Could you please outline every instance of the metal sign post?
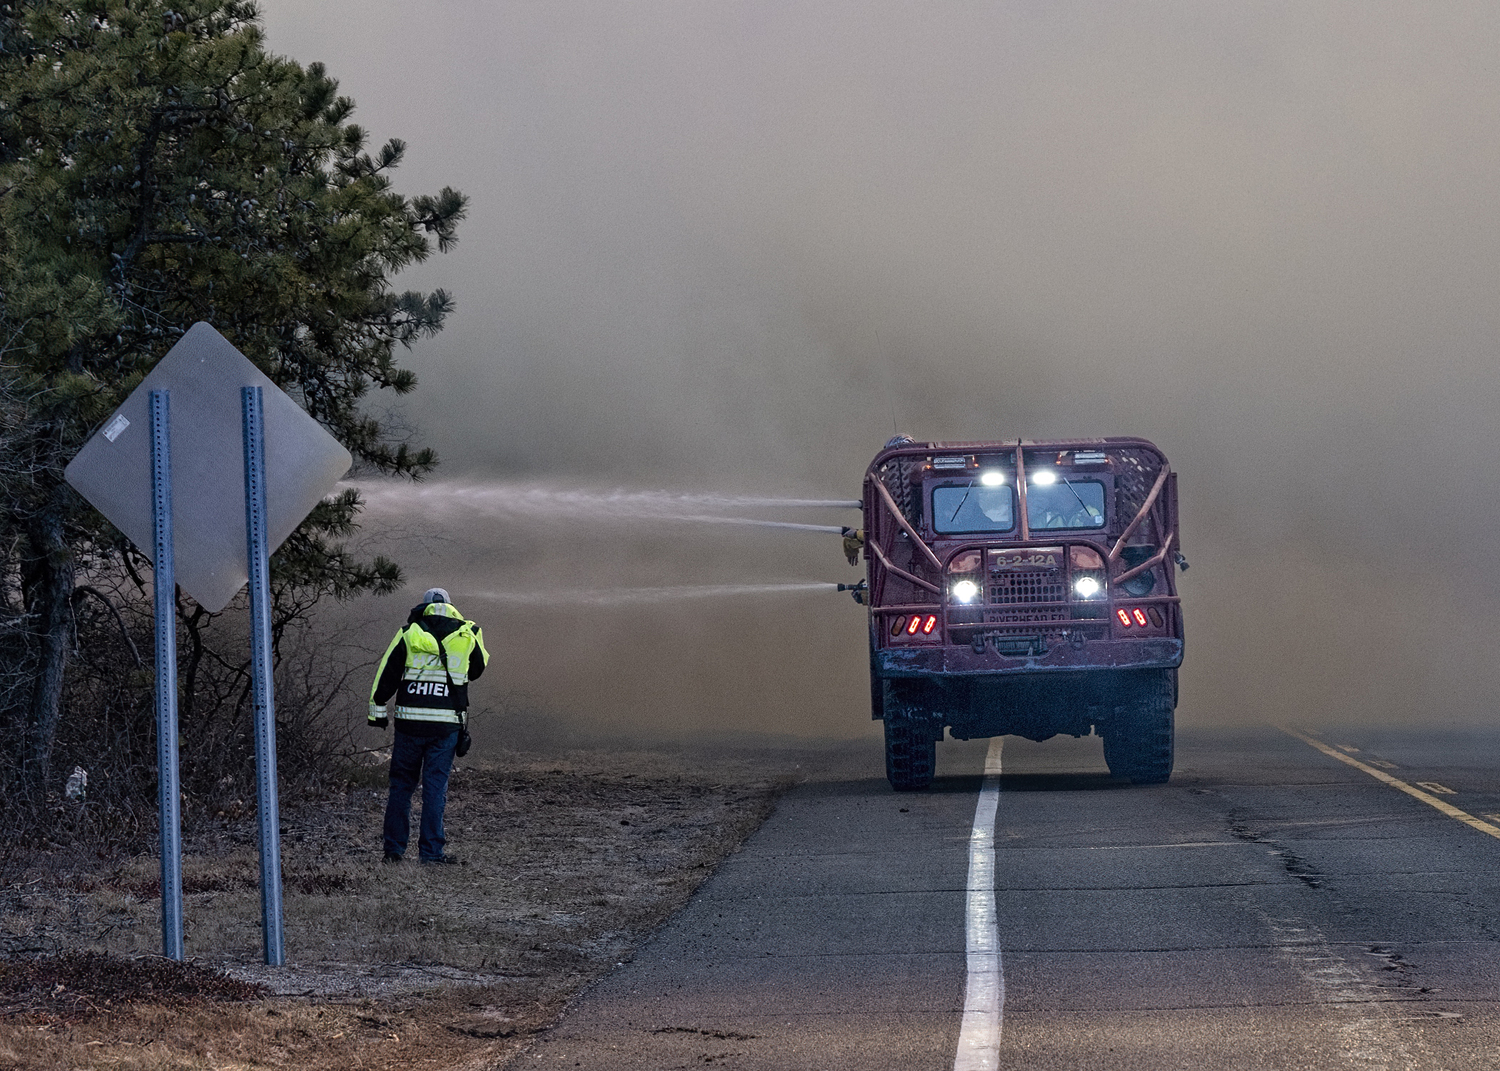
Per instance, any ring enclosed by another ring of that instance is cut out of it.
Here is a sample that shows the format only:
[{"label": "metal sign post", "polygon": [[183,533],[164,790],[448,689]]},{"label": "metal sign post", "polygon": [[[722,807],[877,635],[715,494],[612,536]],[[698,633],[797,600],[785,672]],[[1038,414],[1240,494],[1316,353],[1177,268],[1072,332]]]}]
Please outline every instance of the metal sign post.
[{"label": "metal sign post", "polygon": [[177,694],[175,579],[172,515],[170,441],[170,398],[168,390],[151,390],[149,397],[151,454],[156,700],[159,788],[160,861],[162,900],[162,945],[164,957],[181,962],[185,957],[183,932]]},{"label": "metal sign post", "polygon": [[[253,706],[260,834],[264,942],[267,965],[284,965],[283,921],[270,630],[268,554],[283,542],[351,466],[352,456],[322,426],[207,322],[193,325],[79,451],[64,472],[69,483],[139,547],[154,546],[164,955],[183,959],[175,621],[176,586],[211,614],[224,609],[248,579],[250,584]],[[168,390],[176,425],[175,481],[168,455]],[[242,436],[234,439],[235,408],[239,409]],[[243,535],[237,528],[241,515],[247,520]],[[233,478],[243,471],[243,487]]]},{"label": "metal sign post", "polygon": [[260,850],[264,953],[267,965],[280,966],[284,963],[283,917],[273,673],[271,650],[270,602],[266,508],[265,444],[262,387],[249,385],[241,390],[244,458],[247,553],[249,580],[251,658]]}]

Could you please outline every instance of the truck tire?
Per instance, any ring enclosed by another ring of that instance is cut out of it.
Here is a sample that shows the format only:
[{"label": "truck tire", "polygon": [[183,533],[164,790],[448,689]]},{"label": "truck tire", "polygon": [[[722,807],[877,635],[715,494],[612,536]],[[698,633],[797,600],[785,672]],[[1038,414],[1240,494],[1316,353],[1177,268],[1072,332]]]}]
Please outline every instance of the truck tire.
[{"label": "truck tire", "polygon": [[887,779],[895,791],[918,791],[928,788],[935,774],[936,744],[925,711],[915,708],[908,697],[901,694],[904,689],[893,681],[882,681],[883,715]]},{"label": "truck tire", "polygon": [[1148,681],[1136,705],[1135,763],[1130,779],[1136,784],[1161,784],[1169,780],[1174,764],[1174,690],[1171,670],[1162,670]]},{"label": "truck tire", "polygon": [[902,716],[893,716],[888,713],[884,721],[887,779],[895,791],[920,791],[930,786],[935,770],[935,742],[910,719]]},{"label": "truck tire", "polygon": [[1112,776],[1120,778],[1129,778],[1133,770],[1132,760],[1133,755],[1127,733],[1122,726],[1112,725],[1103,735],[1103,749],[1105,761]]},{"label": "truck tire", "polygon": [[1159,670],[1143,673],[1134,694],[1118,720],[1104,735],[1104,755],[1112,775],[1127,778],[1138,784],[1158,784],[1168,782],[1174,763],[1175,671]]}]

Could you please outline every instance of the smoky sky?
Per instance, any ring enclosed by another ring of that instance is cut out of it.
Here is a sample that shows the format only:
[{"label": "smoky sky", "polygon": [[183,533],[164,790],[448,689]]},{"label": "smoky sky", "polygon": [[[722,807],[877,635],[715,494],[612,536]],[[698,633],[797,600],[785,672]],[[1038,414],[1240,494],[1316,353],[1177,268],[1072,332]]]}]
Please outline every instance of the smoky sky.
[{"label": "smoky sky", "polygon": [[[1500,247],[1500,9],[1492,4],[1118,2],[906,3],[383,3],[264,3],[271,49],[330,67],[373,138],[409,142],[396,186],[414,194],[454,184],[473,202],[456,250],[402,276],[397,285],[449,288],[459,303],[448,329],[409,355],[422,383],[399,411],[443,457],[445,477],[854,498],[870,455],[896,429],[924,440],[1143,434],[1162,447],[1180,474],[1188,638],[1183,721],[1491,719],[1500,516],[1496,495]],[[793,594],[659,611],[511,611],[475,601],[505,682],[587,722],[836,734],[868,731],[863,618],[842,596]],[[417,590],[433,581],[454,589],[852,579],[835,543],[816,536],[437,521],[372,519],[366,537],[399,553]]]}]

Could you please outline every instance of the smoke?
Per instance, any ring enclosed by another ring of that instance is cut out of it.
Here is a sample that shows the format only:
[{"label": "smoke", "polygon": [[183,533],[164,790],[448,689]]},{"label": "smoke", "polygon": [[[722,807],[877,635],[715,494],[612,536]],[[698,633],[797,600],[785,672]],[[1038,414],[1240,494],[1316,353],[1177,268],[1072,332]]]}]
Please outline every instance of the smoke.
[{"label": "smoke", "polygon": [[[498,487],[682,487],[708,497],[852,499],[866,461],[893,431],[942,440],[1138,433],[1160,444],[1181,474],[1188,652],[1183,678],[1183,721],[1482,719],[1492,717],[1499,525],[1488,473],[1500,453],[1495,277],[1500,274],[1500,70],[1490,61],[1500,15],[1494,4],[1071,2],[941,6],[886,3],[448,3],[439,10],[266,2],[271,47],[331,67],[374,136],[410,142],[401,189],[463,188],[475,202],[456,252],[412,271],[402,284],[451,288],[460,308],[444,335],[407,356],[422,380],[404,414],[443,455],[445,479],[496,488],[491,512],[421,499],[431,514],[371,511],[368,538],[405,562],[413,583],[497,591],[583,590],[850,578],[833,539],[688,517],[829,525],[813,506],[710,504],[645,494],[658,525],[603,524],[587,509]],[[866,731],[863,615],[843,599],[705,600],[647,606],[484,609],[507,623],[500,676],[598,724],[759,728],[818,734]]]}]

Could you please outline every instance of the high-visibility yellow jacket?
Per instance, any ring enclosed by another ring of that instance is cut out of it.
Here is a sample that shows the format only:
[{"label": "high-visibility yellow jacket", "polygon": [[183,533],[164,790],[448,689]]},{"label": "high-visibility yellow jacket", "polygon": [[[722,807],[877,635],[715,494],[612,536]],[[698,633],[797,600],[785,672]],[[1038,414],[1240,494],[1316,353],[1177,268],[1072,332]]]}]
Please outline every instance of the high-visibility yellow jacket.
[{"label": "high-visibility yellow jacket", "polygon": [[371,691],[368,720],[373,724],[383,724],[386,704],[395,696],[395,715],[401,730],[420,735],[443,735],[459,726],[468,705],[467,684],[481,675],[488,661],[480,628],[448,603],[430,603],[413,608],[407,624],[397,633],[379,663]]}]

